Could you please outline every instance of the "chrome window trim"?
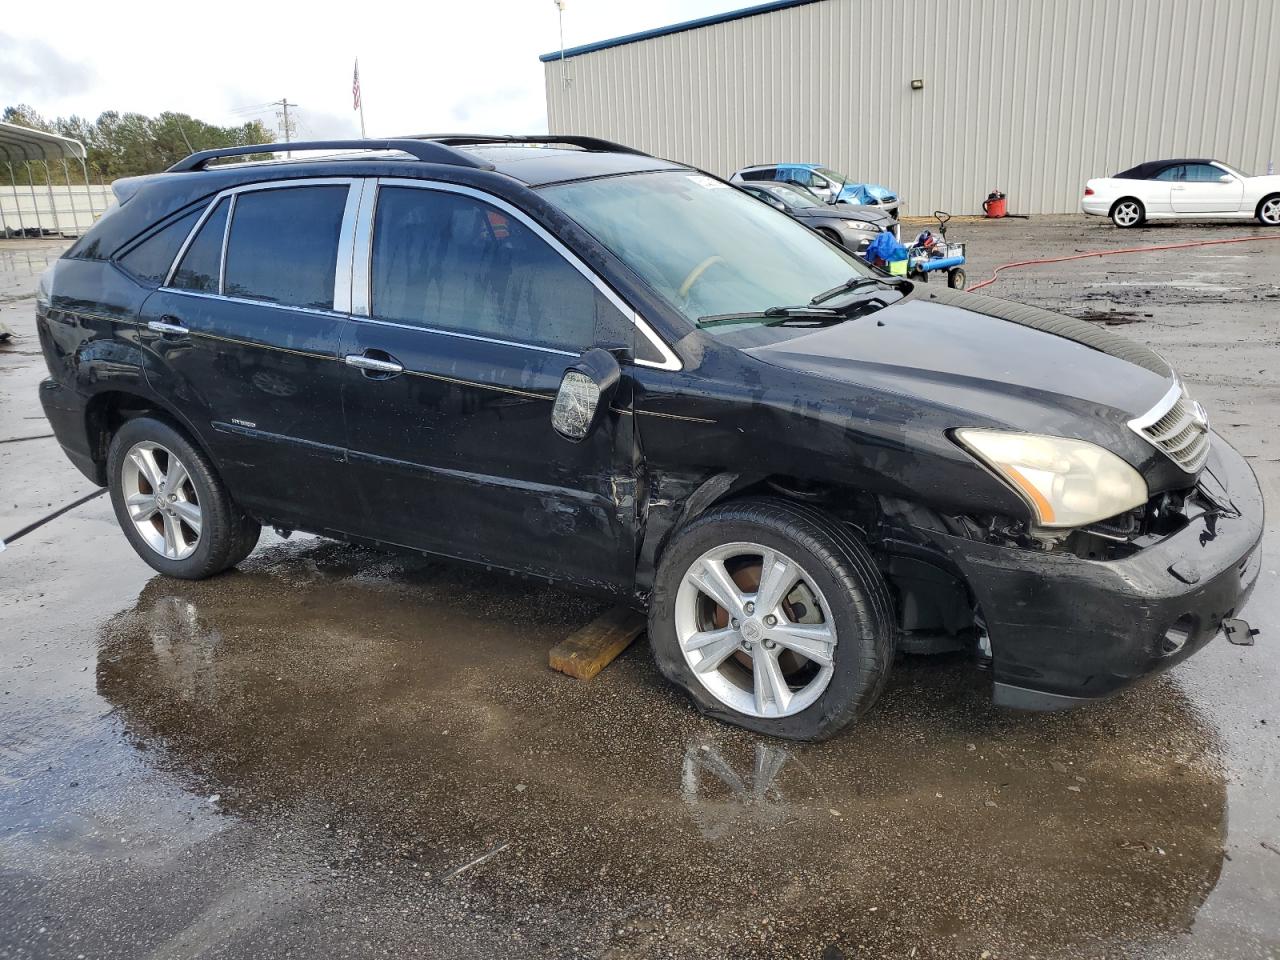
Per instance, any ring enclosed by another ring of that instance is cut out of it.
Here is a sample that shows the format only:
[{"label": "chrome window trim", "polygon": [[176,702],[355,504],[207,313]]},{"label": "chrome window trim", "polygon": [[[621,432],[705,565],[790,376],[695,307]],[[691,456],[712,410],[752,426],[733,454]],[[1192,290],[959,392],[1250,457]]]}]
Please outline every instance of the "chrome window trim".
[{"label": "chrome window trim", "polygon": [[218,286],[218,294],[225,297],[225,277],[229,237],[236,210],[238,193],[230,196],[227,216],[224,226],[220,255]]},{"label": "chrome window trim", "polygon": [[[343,260],[343,244],[349,232],[348,216],[352,215],[352,193],[363,193],[367,177],[319,177],[315,178],[298,178],[241,184],[221,190],[210,199],[204,211],[177,252],[160,288],[169,292],[188,293],[208,297],[214,295],[173,288],[172,284],[176,271],[193,240],[222,199],[230,197],[227,220],[224,230],[219,271],[219,287],[217,296],[243,303],[262,304],[313,313],[328,314],[313,308],[289,307],[268,301],[226,296],[223,292],[225,288],[226,257],[231,225],[234,217],[236,197],[242,193],[276,189],[329,185],[347,185],[348,191],[338,249],[338,258],[335,268],[335,313],[339,302],[339,278],[344,273]],[[346,273],[351,274],[348,266]]]},{"label": "chrome window trim", "polygon": [[500,340],[454,330],[442,330],[380,320],[371,316],[371,268],[373,223],[377,205],[377,191],[383,186],[405,187],[451,193],[468,196],[493,206],[516,218],[559,254],[620,311],[663,357],[662,361],[635,359],[634,365],[666,370],[677,371],[684,369],[680,359],[639,314],[616,294],[601,278],[556,238],[520,209],[494,195],[471,187],[439,181],[394,177],[375,178],[376,186],[367,204],[362,204],[356,233],[353,275],[352,318],[359,321],[372,322],[481,341],[520,347],[576,357],[577,353],[528,343]]},{"label": "chrome window trim", "polygon": [[522,342],[504,340],[480,335],[384,320],[368,316],[352,315],[351,319],[364,323],[434,334],[481,342],[530,350],[577,359],[581,353]]},{"label": "chrome window trim", "polygon": [[266,307],[310,314],[336,319],[350,319],[349,314],[333,310],[325,310],[275,302],[227,295],[217,293],[198,291],[163,286],[157,289],[160,292],[262,307]]},{"label": "chrome window trim", "polygon": [[365,184],[354,230],[352,262],[352,279],[351,310],[353,318],[368,318],[371,314],[371,284],[372,226],[376,208],[378,180],[371,177]]},{"label": "chrome window trim", "polygon": [[195,237],[216,208],[221,198],[221,193],[207,203],[204,210],[179,248],[161,283],[161,289],[169,287],[179,266],[186,254]]},{"label": "chrome window trim", "polygon": [[352,307],[352,262],[355,248],[354,239],[355,226],[358,221],[360,208],[367,181],[362,179],[349,187],[343,216],[335,265],[333,308],[336,312],[350,314]]}]

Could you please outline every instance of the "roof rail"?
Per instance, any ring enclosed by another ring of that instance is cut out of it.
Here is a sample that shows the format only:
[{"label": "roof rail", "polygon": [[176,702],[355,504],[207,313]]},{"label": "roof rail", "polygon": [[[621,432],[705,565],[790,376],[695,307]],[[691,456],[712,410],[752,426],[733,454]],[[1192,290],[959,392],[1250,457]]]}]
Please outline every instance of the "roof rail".
[{"label": "roof rail", "polygon": [[431,134],[411,135],[408,139],[438,143],[449,146],[459,146],[507,143],[512,144],[567,144],[589,150],[623,153],[644,156],[650,155],[635,148],[600,138],[568,134],[564,135],[508,135],[460,134]]},{"label": "roof rail", "polygon": [[433,140],[401,138],[380,140],[365,139],[301,141],[225,147],[196,152],[171,166],[167,172],[183,172],[203,170],[209,161],[218,158],[267,153],[276,153],[287,150],[365,150],[371,151],[392,150],[409,154],[419,161],[492,170],[494,166],[444,143]]}]

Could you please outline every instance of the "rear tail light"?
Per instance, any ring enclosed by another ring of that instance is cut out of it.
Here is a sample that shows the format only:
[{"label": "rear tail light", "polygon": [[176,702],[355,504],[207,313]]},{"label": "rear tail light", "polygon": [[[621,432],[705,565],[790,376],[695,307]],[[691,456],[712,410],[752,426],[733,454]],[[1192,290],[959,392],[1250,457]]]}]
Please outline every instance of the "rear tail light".
[{"label": "rear tail light", "polygon": [[1087,186],[1084,189],[1084,196],[1094,196],[1094,191],[1091,187]]}]

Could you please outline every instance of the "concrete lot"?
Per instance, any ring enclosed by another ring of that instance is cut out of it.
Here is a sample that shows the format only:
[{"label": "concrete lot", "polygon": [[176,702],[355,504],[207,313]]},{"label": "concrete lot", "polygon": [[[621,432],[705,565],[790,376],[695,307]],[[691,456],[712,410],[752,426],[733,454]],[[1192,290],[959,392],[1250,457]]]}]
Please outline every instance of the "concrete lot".
[{"label": "concrete lot", "polygon": [[[546,649],[598,610],[593,603],[508,578],[309,539],[267,537],[241,571],[199,584],[158,578],[131,552],[104,499],[96,499],[0,553],[0,957],[847,957],[1280,958],[1280,594],[1278,525],[1269,520],[1262,579],[1246,616],[1264,632],[1253,649],[1217,641],[1171,674],[1109,702],[1065,715],[1022,715],[993,710],[983,678],[959,658],[902,660],[881,703],[857,729],[818,747],[769,741],[701,718],[661,680],[641,643],[589,684],[548,672]],[[1183,373],[1221,431],[1252,460],[1275,516],[1280,512],[1280,241],[1074,262],[1006,274],[986,292],[1112,323],[1166,355]],[[34,388],[44,372],[32,326],[34,277],[58,246],[0,242],[0,316],[21,338],[0,350],[0,537],[90,489],[45,434]],[[1004,260],[1262,232],[1245,226],[1169,226],[1122,232],[1082,217],[952,225],[951,238],[968,240],[973,282]]]}]

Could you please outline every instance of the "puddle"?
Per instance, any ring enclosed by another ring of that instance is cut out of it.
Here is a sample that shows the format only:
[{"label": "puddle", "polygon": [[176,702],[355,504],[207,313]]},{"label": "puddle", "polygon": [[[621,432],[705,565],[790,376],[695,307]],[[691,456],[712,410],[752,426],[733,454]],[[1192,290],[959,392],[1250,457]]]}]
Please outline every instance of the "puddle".
[{"label": "puddle", "polygon": [[[659,676],[639,643],[593,682],[574,681],[546,669],[547,648],[598,612],[600,604],[501,576],[306,540],[261,550],[241,571],[199,584],[153,578],[134,607],[102,628],[95,684],[109,711],[96,754],[82,764],[142,857],[111,860],[113,898],[88,918],[84,944],[113,935],[137,898],[170,897],[147,919],[150,941],[172,950],[233,943],[283,951],[333,925],[404,956],[815,957],[833,944],[848,955],[1078,957],[1153,949],[1188,928],[1222,868],[1225,792],[1213,737],[1172,683],[1159,681],[1104,705],[1066,715],[1023,716],[993,710],[982,677],[958,659],[901,661],[879,706],[850,733],[817,747],[768,740],[701,718]],[[88,856],[95,844],[34,776],[14,799],[58,837],[56,856],[36,832],[0,836],[0,863],[10,875],[51,880],[79,842]]]}]

